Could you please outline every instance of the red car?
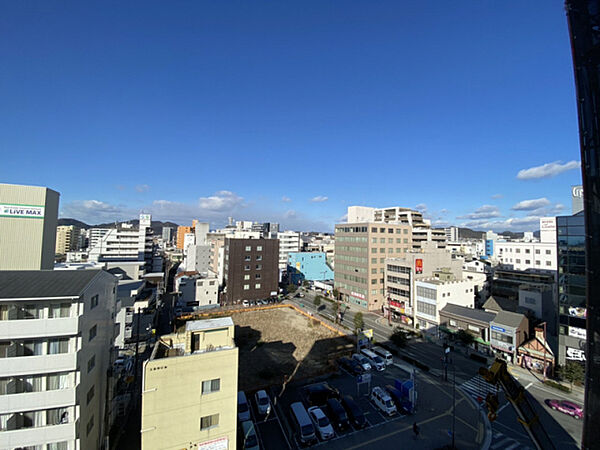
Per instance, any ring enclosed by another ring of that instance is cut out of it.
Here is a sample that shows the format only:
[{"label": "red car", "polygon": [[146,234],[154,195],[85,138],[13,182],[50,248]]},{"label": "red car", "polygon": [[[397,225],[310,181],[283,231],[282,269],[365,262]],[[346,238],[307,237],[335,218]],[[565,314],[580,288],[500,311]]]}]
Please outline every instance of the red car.
[{"label": "red car", "polygon": [[566,414],[570,415],[576,419],[583,419],[583,408],[575,403],[569,401],[553,400],[548,400],[548,404],[553,410],[557,410]]}]

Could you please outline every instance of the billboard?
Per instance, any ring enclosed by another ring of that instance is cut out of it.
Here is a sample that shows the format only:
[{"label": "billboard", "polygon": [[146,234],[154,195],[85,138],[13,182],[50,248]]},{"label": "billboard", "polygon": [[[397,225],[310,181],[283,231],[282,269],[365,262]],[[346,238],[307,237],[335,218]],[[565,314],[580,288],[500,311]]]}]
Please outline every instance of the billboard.
[{"label": "billboard", "polygon": [[572,186],[571,190],[572,194],[572,215],[584,210],[583,201],[583,188],[580,184],[575,186]]},{"label": "billboard", "polygon": [[567,360],[580,361],[586,361],[586,359],[585,352],[582,350],[567,346],[566,349],[566,358]]},{"label": "billboard", "polygon": [[423,260],[421,259],[416,259],[415,262],[415,273],[418,274],[422,274],[423,272]]},{"label": "billboard", "polygon": [[35,218],[44,218],[44,213],[45,207],[38,205],[24,205],[4,204],[0,204],[0,217],[12,217]]}]

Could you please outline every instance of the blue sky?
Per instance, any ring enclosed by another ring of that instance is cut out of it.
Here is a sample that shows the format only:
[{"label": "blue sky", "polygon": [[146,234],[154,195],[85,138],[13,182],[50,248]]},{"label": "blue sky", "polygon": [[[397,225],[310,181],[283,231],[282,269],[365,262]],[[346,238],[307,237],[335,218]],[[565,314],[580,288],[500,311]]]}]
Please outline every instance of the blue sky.
[{"label": "blue sky", "polygon": [[158,219],[186,223],[195,217],[221,226],[227,218],[279,221],[289,228],[328,230],[345,215],[347,205],[419,207],[438,226],[453,224],[500,231],[537,229],[537,217],[570,212],[570,185],[580,183],[579,148],[573,76],[567,25],[562,2],[428,1],[312,1],[279,1],[5,2],[0,6],[0,147],[0,182],[45,185],[61,192],[61,215],[95,223],[135,217],[142,209]]}]

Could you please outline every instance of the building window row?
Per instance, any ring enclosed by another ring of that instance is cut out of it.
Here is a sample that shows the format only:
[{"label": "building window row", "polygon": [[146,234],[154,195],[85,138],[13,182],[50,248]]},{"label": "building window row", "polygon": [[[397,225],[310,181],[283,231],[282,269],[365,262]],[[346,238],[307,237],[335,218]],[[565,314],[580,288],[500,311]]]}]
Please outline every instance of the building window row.
[{"label": "building window row", "polygon": [[340,280],[341,279],[352,281],[362,284],[366,284],[367,282],[367,278],[341,273],[339,275]]},{"label": "building window row", "polygon": [[410,297],[410,292],[407,290],[400,289],[393,287],[388,287],[387,289],[389,294],[400,296],[408,298]]},{"label": "building window row", "polygon": [[353,256],[345,255],[340,254],[335,256],[336,262],[341,261],[352,262],[357,263],[361,263],[365,264],[368,263],[368,258],[364,257]]},{"label": "building window row", "polygon": [[435,316],[436,314],[436,305],[428,303],[418,300],[417,303],[417,312],[424,314],[430,315],[431,316]]},{"label": "building window row", "polygon": [[54,408],[45,410],[29,411],[16,413],[0,414],[0,431],[7,431],[39,427],[69,423],[72,420],[70,420],[68,408]]},{"label": "building window row", "polygon": [[338,233],[365,233],[367,232],[367,228],[366,226],[363,226],[359,227],[336,227],[335,232]]},{"label": "building window row", "polygon": [[66,318],[71,317],[71,303],[62,302],[64,303],[46,305],[40,304],[6,304],[0,305],[0,320],[15,320],[38,319],[43,319]]},{"label": "building window row", "polygon": [[68,372],[57,373],[44,375],[35,375],[8,377],[0,378],[0,395],[7,395],[34,392],[39,392],[71,388],[71,378]]},{"label": "building window row", "polygon": [[511,344],[513,343],[513,339],[512,336],[509,336],[505,334],[494,331],[492,331],[491,334],[492,339],[494,339],[498,341],[506,343]]},{"label": "building window row", "polygon": [[348,252],[353,253],[367,253],[368,250],[367,247],[350,246],[338,245],[336,244],[335,248],[336,252],[336,254],[340,251]]},{"label": "building window row", "polygon": [[434,300],[436,300],[437,296],[437,291],[434,289],[429,288],[422,286],[417,286],[417,296]]},{"label": "building window row", "polygon": [[0,358],[5,358],[27,356],[33,356],[59,354],[69,352],[69,338],[55,338],[57,339],[20,340],[4,341],[0,341]]},{"label": "building window row", "polygon": [[399,266],[392,265],[388,264],[387,266],[387,270],[390,272],[401,273],[406,274],[410,274],[411,270],[409,267]]},{"label": "building window row", "polygon": [[338,236],[340,237],[336,237],[336,242],[343,242],[362,243],[367,243],[368,241],[367,237],[356,236]]},{"label": "building window row", "polygon": [[387,277],[387,281],[391,283],[400,284],[402,285],[409,286],[410,284],[409,280],[405,278],[402,278],[394,276],[388,275]]}]

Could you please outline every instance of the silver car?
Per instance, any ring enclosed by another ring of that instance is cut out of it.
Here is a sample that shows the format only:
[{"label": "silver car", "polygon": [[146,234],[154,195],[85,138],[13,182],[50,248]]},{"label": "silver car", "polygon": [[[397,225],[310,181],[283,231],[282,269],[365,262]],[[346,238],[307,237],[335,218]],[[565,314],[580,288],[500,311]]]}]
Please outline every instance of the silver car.
[{"label": "silver car", "polygon": [[256,404],[257,406],[257,410],[259,415],[264,416],[269,414],[271,409],[271,405],[269,397],[265,390],[259,390],[255,395]]}]

